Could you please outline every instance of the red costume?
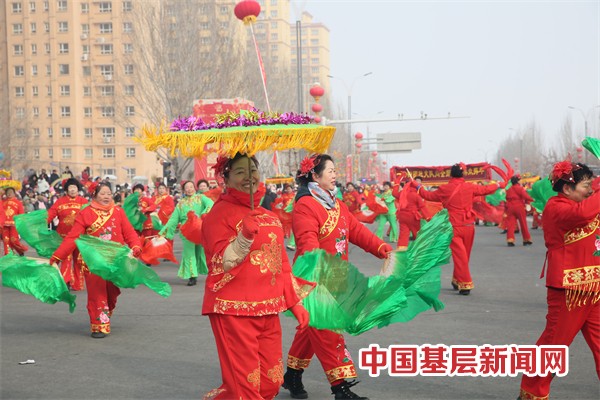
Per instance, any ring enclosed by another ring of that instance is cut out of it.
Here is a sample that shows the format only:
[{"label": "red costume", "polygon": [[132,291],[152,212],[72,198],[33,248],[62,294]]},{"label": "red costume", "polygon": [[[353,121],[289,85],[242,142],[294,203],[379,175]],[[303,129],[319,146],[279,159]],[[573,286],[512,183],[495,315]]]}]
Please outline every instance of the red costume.
[{"label": "red costume", "polygon": [[474,288],[469,268],[469,261],[475,233],[474,228],[475,215],[472,209],[474,196],[494,193],[498,188],[498,184],[486,185],[477,185],[467,182],[462,178],[452,177],[448,183],[441,185],[436,191],[427,191],[420,187],[418,191],[419,195],[426,200],[441,202],[444,208],[448,209],[449,220],[453,227],[453,237],[450,246],[452,253],[454,267],[452,283],[460,290],[469,290]]},{"label": "red costume", "polygon": [[506,190],[506,212],[507,216],[506,220],[507,238],[507,242],[514,243],[515,237],[515,232],[517,220],[523,236],[523,243],[531,243],[531,237],[527,226],[525,205],[533,201],[533,200],[521,185],[515,184]]},{"label": "red costume", "polygon": [[[57,233],[64,239],[73,227],[77,215],[84,204],[87,204],[87,200],[81,196],[78,195],[72,198],[65,194],[55,202],[48,210],[48,217],[47,221],[49,225],[54,218],[58,217]],[[65,282],[69,284],[73,290],[82,290],[84,287],[84,279],[82,261],[79,251],[75,249],[73,253],[68,255],[61,264],[60,270]]]},{"label": "red costume", "polygon": [[[328,253],[338,255],[344,260],[348,260],[348,246],[350,242],[360,247],[378,257],[382,257],[379,250],[386,244],[355,218],[344,203],[335,198],[335,208],[327,209],[309,193],[305,187],[300,187],[299,198],[294,206],[293,215],[293,230],[297,246],[296,258],[306,252],[316,249],[323,249]],[[357,377],[354,364],[346,347],[343,335],[329,330],[320,330],[309,327],[297,332],[288,354],[287,367],[297,370],[302,370],[308,367],[313,356],[317,356],[331,385],[341,383],[343,379]]]},{"label": "red costume", "polygon": [[419,196],[415,188],[410,185],[406,184],[402,190],[399,185],[395,185],[391,193],[398,199],[396,216],[398,220],[400,229],[398,241],[398,249],[402,250],[408,247],[410,234],[412,233],[413,239],[416,239],[420,226],[420,222],[422,218],[426,218],[427,212],[423,198]]},{"label": "red costume", "polygon": [[154,203],[158,210],[157,214],[162,224],[165,225],[173,212],[175,208],[175,204],[172,196],[168,195],[170,194],[160,195],[156,194],[153,198]]},{"label": "red costume", "polygon": [[155,203],[153,198],[144,196],[145,197],[140,197],[138,204],[141,211],[147,218],[143,224],[142,229],[140,233],[140,238],[143,242],[147,239],[156,236],[159,232],[153,228],[153,224],[152,219],[150,214],[156,210],[157,206]]},{"label": "red costume", "polygon": [[[561,193],[549,199],[544,209],[544,238],[547,249],[547,263],[546,278],[548,310],[545,329],[538,340],[537,345],[569,345],[580,330],[593,353],[597,374],[600,379],[600,302],[600,239],[600,191],[594,194],[581,202],[572,201]],[[548,399],[553,374],[545,376],[523,376],[521,386],[521,400],[543,400]]]},{"label": "red costume", "polygon": [[281,196],[275,199],[272,204],[272,209],[276,214],[279,218],[282,224],[284,232],[285,238],[289,237],[291,232],[292,226],[292,213],[285,211],[291,203],[293,203],[295,195],[294,193],[282,193]]},{"label": "red costume", "polygon": [[[76,248],[75,240],[81,235],[85,234],[127,245],[133,249],[137,248],[141,249],[139,237],[129,222],[125,213],[121,208],[112,204],[104,206],[92,200],[91,205],[80,211],[76,217],[72,228],[52,257],[51,262],[60,262],[66,259]],[[111,282],[91,273],[84,262],[84,275],[88,293],[87,309],[90,317],[91,331],[96,332],[110,333],[110,318],[116,305],[117,298],[121,290]]]},{"label": "red costume", "polygon": [[250,211],[250,195],[230,188],[218,200],[204,219],[203,226],[210,226],[210,230],[203,230],[203,241],[208,267],[202,313],[209,316],[217,347],[222,371],[222,385],[207,394],[204,398],[231,399],[271,399],[276,396],[283,381],[283,371],[281,347],[281,329],[278,314],[299,303],[310,291],[315,284],[293,277],[284,244],[282,224],[274,213],[258,206],[261,197],[258,193],[254,195],[255,209],[261,212],[258,216],[259,229],[250,246],[249,252],[238,265],[225,272],[224,263],[227,248],[236,240],[241,228],[241,221]]},{"label": "red costume", "polygon": [[27,251],[28,247],[20,242],[20,238],[15,226],[14,217],[15,215],[24,214],[24,208],[22,202],[16,198],[8,198],[3,201],[3,206],[5,214],[5,219],[2,232],[4,245],[4,255],[8,254],[11,249],[20,255],[23,255]]},{"label": "red costume", "polygon": [[364,196],[356,190],[351,190],[353,191],[348,191],[344,192],[343,197],[343,201],[347,206],[349,211],[353,214],[357,213],[361,211],[361,206],[365,201]]}]

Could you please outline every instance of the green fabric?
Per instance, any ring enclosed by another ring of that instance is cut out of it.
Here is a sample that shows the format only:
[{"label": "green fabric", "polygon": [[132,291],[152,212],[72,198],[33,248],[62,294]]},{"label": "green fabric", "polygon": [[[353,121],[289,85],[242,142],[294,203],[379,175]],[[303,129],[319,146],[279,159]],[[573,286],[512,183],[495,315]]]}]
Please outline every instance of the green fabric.
[{"label": "green fabric", "polygon": [[153,228],[154,230],[161,231],[164,226],[161,221],[159,217],[156,215],[151,215]]},{"label": "green fabric", "polygon": [[396,208],[395,202],[395,198],[392,194],[391,190],[378,194],[376,194],[376,196],[382,198],[385,203],[388,209],[388,211],[387,215],[391,215],[395,217],[397,209]]},{"label": "green fabric", "polygon": [[75,241],[80,252],[91,273],[95,274],[121,288],[134,288],[141,284],[143,284],[158,294],[164,297],[169,297],[171,293],[171,288],[169,284],[162,281],[154,270],[144,265],[138,260],[130,255],[130,249],[125,245],[111,241],[107,241],[88,235],[82,235]]},{"label": "green fabric", "polygon": [[589,137],[585,137],[585,138],[582,142],[582,146],[584,147],[592,153],[596,158],[600,159],[600,139],[596,138]]},{"label": "green fabric", "polygon": [[139,208],[140,192],[135,192],[125,198],[122,207],[129,221],[135,230],[142,231],[143,225],[147,218],[144,214]]},{"label": "green fabric", "polygon": [[2,273],[2,285],[6,287],[11,287],[25,294],[31,295],[42,302],[49,304],[54,304],[59,301],[69,304],[69,312],[73,313],[76,306],[75,302],[76,296],[70,293],[66,284],[58,269],[49,265],[46,260],[40,260],[27,257],[23,257],[12,254],[8,254],[0,259],[0,273]]},{"label": "green fabric", "polygon": [[294,202],[292,201],[291,200],[284,210],[286,213],[290,213],[294,210],[293,209]]},{"label": "green fabric", "polygon": [[376,220],[378,223],[378,227],[376,231],[376,236],[383,240],[383,237],[386,224],[389,222],[391,229],[389,238],[392,243],[396,243],[398,240],[398,224],[397,219],[395,214],[392,215],[388,213],[389,214],[382,214],[377,216]]},{"label": "green fabric", "polygon": [[47,210],[38,210],[23,214],[16,215],[14,218],[16,228],[19,234],[25,242],[35,249],[38,254],[42,257],[50,258],[62,242],[62,237],[56,231],[48,229],[48,214]]},{"label": "green fabric", "polygon": [[485,199],[487,203],[493,206],[497,206],[502,203],[500,202],[505,202],[506,200],[506,194],[505,189],[497,189],[496,192],[486,196]]},{"label": "green fabric", "polygon": [[552,197],[558,195],[552,188],[552,183],[548,178],[544,178],[537,181],[532,185],[531,190],[528,190],[528,194],[535,200],[531,204],[537,211],[538,213],[542,213],[545,206],[548,200]]},{"label": "green fabric", "polygon": [[451,253],[449,246],[452,239],[452,227],[448,219],[447,210],[442,210],[433,217],[430,222],[423,223],[418,238],[410,244],[407,252],[394,252],[391,275],[366,277],[353,265],[319,249],[304,254],[297,259],[293,268],[294,275],[310,281],[317,282],[317,287],[302,301],[310,316],[310,326],[320,329],[328,329],[338,331],[345,331],[353,335],[358,335],[376,327],[380,328],[394,323],[410,321],[418,314],[431,308],[439,311],[445,307],[438,298],[441,288],[441,265],[448,263]]}]

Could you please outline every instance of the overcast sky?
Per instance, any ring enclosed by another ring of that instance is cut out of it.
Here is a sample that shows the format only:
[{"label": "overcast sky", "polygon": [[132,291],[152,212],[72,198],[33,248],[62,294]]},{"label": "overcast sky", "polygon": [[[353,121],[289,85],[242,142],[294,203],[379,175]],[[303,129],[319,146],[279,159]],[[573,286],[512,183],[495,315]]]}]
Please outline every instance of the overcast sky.
[{"label": "overcast sky", "polygon": [[[580,112],[567,109],[571,105],[586,112],[600,103],[600,1],[445,1],[309,0],[296,2],[330,29],[331,75],[341,78],[331,80],[333,93],[326,93],[346,111],[349,86],[354,82],[351,95],[353,118],[362,118],[387,117],[418,118],[423,110],[429,117],[466,116],[471,118],[410,123],[371,123],[368,130],[372,133],[421,131],[422,149],[409,154],[388,157],[389,162],[406,165],[429,165],[450,164],[458,161],[476,162],[491,158],[501,140],[533,121],[538,122],[548,146],[554,141],[566,116],[571,113],[576,132],[583,132],[583,118]],[[595,110],[588,114],[590,127],[597,137],[600,113]],[[353,124],[353,130],[368,131],[365,125]],[[359,76],[369,72],[373,75],[355,80]]]}]

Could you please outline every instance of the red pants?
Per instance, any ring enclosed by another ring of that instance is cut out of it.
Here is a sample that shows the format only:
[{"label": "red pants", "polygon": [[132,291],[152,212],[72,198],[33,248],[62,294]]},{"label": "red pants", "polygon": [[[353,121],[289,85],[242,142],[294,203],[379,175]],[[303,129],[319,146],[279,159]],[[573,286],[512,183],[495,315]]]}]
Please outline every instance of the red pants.
[{"label": "red pants", "polygon": [[28,247],[20,242],[20,238],[15,226],[4,226],[2,230],[3,241],[4,245],[4,254],[7,255],[11,249],[19,255],[23,255],[28,249]]},{"label": "red pants", "polygon": [[326,374],[328,381],[332,384],[336,381],[348,378],[353,378],[357,377],[356,371],[353,362],[347,349],[343,335],[329,330],[320,330],[310,327],[297,332],[288,354],[287,366],[294,369],[306,369],[309,365],[312,358],[315,353],[319,360]]},{"label": "red pants", "polygon": [[458,286],[459,290],[467,289],[469,290],[474,288],[470,272],[469,265],[470,256],[473,244],[475,232],[473,225],[467,225],[465,226],[453,226],[453,237],[450,246],[454,266],[452,282]]},{"label": "red pants", "polygon": [[397,213],[397,217],[399,224],[400,230],[398,240],[398,248],[409,246],[408,245],[411,232],[415,240],[420,229],[420,219],[416,217],[414,212],[409,212],[401,211]]},{"label": "red pants", "polygon": [[515,238],[515,232],[516,226],[518,221],[523,237],[523,241],[531,241],[531,237],[527,225],[526,216],[526,212],[524,208],[520,206],[509,206],[506,210],[507,216],[506,220],[507,238],[507,242],[514,242]]},{"label": "red pants", "polygon": [[206,394],[204,399],[240,399],[249,400],[272,399],[276,396],[283,381],[282,348],[281,329],[279,315],[270,315],[259,317],[242,317],[230,315],[209,314],[210,321],[216,343],[222,374],[222,385]]},{"label": "red pants", "polygon": [[[586,305],[567,310],[565,294],[564,290],[548,288],[547,296],[548,310],[545,329],[535,345],[564,345],[569,346],[579,331],[581,331],[588,345],[592,351],[598,376],[600,379],[600,301],[593,305],[589,299]],[[543,400],[548,398],[550,391],[550,385],[553,377],[552,373],[544,377],[540,376],[529,377],[524,374],[521,384],[521,399],[526,400]]]},{"label": "red pants", "polygon": [[83,270],[82,259],[80,254],[78,250],[75,250],[72,254],[68,256],[65,260],[61,262],[60,271],[66,284],[70,284],[70,286],[73,290],[78,291],[83,290],[84,286],[84,275]]},{"label": "red pants", "polygon": [[120,293],[120,289],[111,282],[105,280],[98,276],[86,271],[85,274],[85,280],[87,288],[88,296],[87,308],[90,319],[91,329],[92,332],[97,332],[110,333],[110,318],[116,305],[118,297]]}]

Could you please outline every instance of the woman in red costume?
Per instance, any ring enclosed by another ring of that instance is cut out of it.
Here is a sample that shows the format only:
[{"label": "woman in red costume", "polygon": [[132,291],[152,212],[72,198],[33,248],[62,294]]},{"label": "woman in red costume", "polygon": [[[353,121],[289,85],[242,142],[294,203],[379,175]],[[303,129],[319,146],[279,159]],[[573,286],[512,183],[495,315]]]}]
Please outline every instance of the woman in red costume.
[{"label": "woman in red costume", "polygon": [[[352,215],[345,204],[336,197],[336,175],[334,161],[328,154],[319,154],[303,160],[297,175],[297,181],[300,185],[293,210],[293,229],[297,244],[296,258],[306,252],[316,249],[322,249],[343,259],[348,261],[348,246],[349,242],[384,260],[392,250],[391,246],[378,238]],[[336,399],[365,399],[353,393],[350,388],[356,384],[345,380],[357,376],[354,364],[346,347],[343,335],[329,330],[321,330],[310,327],[297,332],[288,354],[287,371],[284,377],[284,387],[290,391],[292,398],[308,398],[302,382],[302,372],[308,367],[313,355],[317,356],[324,370]]]},{"label": "woman in red costume", "polygon": [[[81,207],[89,202],[85,198],[79,195],[80,188],[80,183],[74,178],[69,178],[63,185],[66,191],[64,196],[58,199],[49,209],[47,221],[49,225],[55,218],[58,218],[57,233],[64,239],[73,227],[77,215],[80,211]],[[60,270],[65,282],[74,290],[78,291],[84,289],[84,279],[82,261],[79,251],[76,248],[73,253],[68,255],[61,264]]]},{"label": "woman in red costume", "polygon": [[525,190],[519,183],[520,177],[514,175],[511,179],[512,186],[506,190],[506,211],[507,217],[506,221],[507,239],[507,246],[514,247],[516,224],[517,226],[517,220],[523,236],[523,246],[532,245],[531,236],[527,226],[525,205],[533,201],[533,200]]},{"label": "woman in red costume", "polygon": [[[550,178],[557,195],[550,198],[544,208],[544,238],[547,249],[547,273],[546,280],[548,309],[545,329],[535,345],[570,345],[577,334],[581,331],[592,352],[598,377],[600,377],[600,239],[600,191],[593,192],[592,187],[593,172],[585,165],[567,160],[554,165]],[[523,376],[521,383],[520,400],[545,400],[549,398],[550,386],[554,374],[550,373],[545,376]]]},{"label": "woman in red costume", "polygon": [[363,195],[357,191],[355,185],[351,182],[346,183],[346,190],[343,194],[343,200],[346,205],[351,213],[354,214],[361,212],[361,207],[365,200]]},{"label": "woman in red costume", "polygon": [[466,166],[461,163],[451,166],[451,178],[448,183],[441,185],[436,191],[425,191],[417,181],[411,181],[411,185],[417,188],[418,194],[426,200],[441,202],[444,208],[448,209],[449,219],[453,229],[453,238],[450,245],[454,267],[452,285],[455,290],[459,290],[459,294],[468,296],[474,287],[469,268],[469,261],[475,234],[474,224],[475,214],[472,209],[474,197],[493,193],[505,184],[477,185],[466,182],[463,177]]},{"label": "woman in red costume", "polygon": [[151,214],[155,211],[157,207],[152,197],[145,196],[145,189],[144,185],[140,184],[133,185],[133,193],[139,193],[139,197],[138,204],[139,210],[147,217],[143,224],[141,232],[138,232],[142,245],[147,240],[157,235],[158,231],[154,229]]},{"label": "woman in red costume", "polygon": [[[404,251],[408,250],[409,238],[412,233],[413,240],[417,238],[417,235],[420,229],[420,223],[421,219],[425,218],[426,213],[425,202],[418,194],[415,188],[406,181],[400,183],[396,183],[393,188],[392,193],[398,200],[396,216],[398,220],[400,229],[397,250]],[[415,180],[420,184],[422,179],[416,176]]]},{"label": "woman in red costume", "polygon": [[14,217],[15,215],[24,214],[24,208],[22,202],[16,198],[15,188],[9,187],[5,189],[6,198],[3,202],[3,205],[5,213],[5,218],[3,230],[2,232],[4,245],[4,255],[8,254],[11,249],[21,256],[28,250],[28,247],[20,242],[20,238],[15,226]]},{"label": "woman in red costume", "polygon": [[[91,204],[79,212],[75,219],[74,225],[63,242],[50,258],[51,265],[57,265],[67,258],[76,248],[75,240],[81,235],[85,234],[127,245],[131,248],[135,257],[140,257],[141,249],[139,237],[129,222],[125,213],[121,208],[114,205],[111,188],[108,183],[102,182],[96,186],[92,198]],[[84,263],[84,274],[88,295],[87,307],[91,326],[91,338],[102,338],[110,333],[110,318],[116,305],[120,289],[111,282],[91,273]]]},{"label": "woman in red costume", "polygon": [[[308,313],[300,302],[313,288],[314,284],[294,277],[285,251],[283,230],[281,223],[275,214],[259,206],[264,191],[264,186],[257,190],[260,177],[256,159],[237,154],[234,158],[219,157],[215,166],[215,172],[224,178],[226,189],[203,220],[203,227],[211,227],[203,231],[202,236],[209,271],[206,281],[202,313],[209,316],[217,347],[222,375],[222,385],[208,393],[204,399],[274,399],[283,380],[281,327],[278,313],[289,310],[297,317],[299,324],[298,329],[306,329],[309,319]],[[254,209],[250,207],[252,200]]]},{"label": "woman in red costume", "polygon": [[173,197],[168,194],[167,186],[163,183],[160,183],[157,188],[157,192],[153,198],[154,203],[157,208],[157,213],[158,217],[163,225],[167,223],[168,220],[173,212],[175,208]]},{"label": "woman in red costume", "polygon": [[290,237],[292,226],[292,214],[286,211],[286,209],[294,200],[295,195],[292,188],[290,184],[284,184],[283,191],[280,197],[273,201],[272,208],[277,214],[279,217],[283,226],[285,238],[289,238]]}]

